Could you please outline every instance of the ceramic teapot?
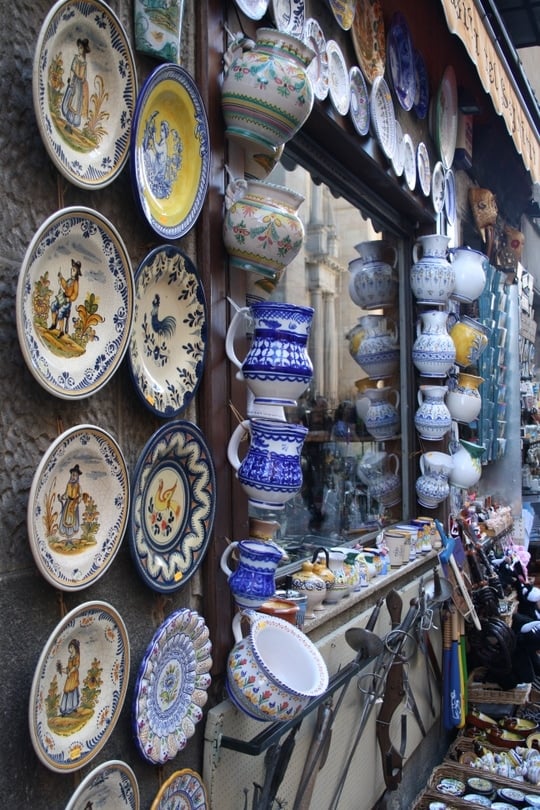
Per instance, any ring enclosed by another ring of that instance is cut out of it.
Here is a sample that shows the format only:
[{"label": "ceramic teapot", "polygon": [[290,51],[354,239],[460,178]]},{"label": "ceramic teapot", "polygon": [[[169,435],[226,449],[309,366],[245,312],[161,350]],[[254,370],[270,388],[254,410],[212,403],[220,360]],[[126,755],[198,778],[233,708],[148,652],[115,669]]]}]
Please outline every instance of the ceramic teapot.
[{"label": "ceramic teapot", "polygon": [[[236,604],[241,608],[257,609],[270,597],[274,595],[276,589],[275,572],[283,554],[282,550],[275,542],[250,539],[231,542],[224,551],[220,560],[221,569],[225,573]],[[230,557],[235,549],[238,555],[238,565],[234,571],[229,567]]]},{"label": "ceramic teapot", "polygon": [[411,289],[419,304],[434,305],[447,303],[454,289],[455,279],[455,273],[453,265],[447,259],[449,239],[446,235],[433,234],[419,237],[412,248],[413,264],[411,269],[410,278]]},{"label": "ceramic teapot", "polygon": [[369,377],[376,379],[384,379],[390,377],[398,370],[400,353],[398,341],[397,327],[393,321],[381,315],[369,314],[359,318],[357,324],[345,335],[349,342],[349,351],[354,360],[362,367]]},{"label": "ceramic teapot", "polygon": [[451,296],[455,300],[466,303],[472,303],[482,294],[486,281],[485,266],[489,261],[486,255],[467,246],[455,248],[450,248],[449,253],[455,273],[454,289]]},{"label": "ceramic teapot", "polygon": [[456,349],[447,329],[448,312],[441,310],[430,310],[421,313],[416,330],[417,335],[412,348],[412,359],[413,363],[421,375],[427,377],[444,377],[454,364],[456,357]]},{"label": "ceramic teapot", "polygon": [[354,247],[359,253],[361,257],[350,261],[348,267],[350,274],[348,289],[351,299],[354,303],[366,310],[381,308],[394,305],[397,299],[398,287],[398,281],[395,269],[397,261],[397,250],[385,240],[373,240],[360,243]]},{"label": "ceramic teapot", "polygon": [[450,412],[444,400],[448,390],[448,386],[422,385],[418,388],[417,397],[419,406],[414,417],[415,426],[421,439],[432,441],[437,441],[443,438],[451,429],[452,419]]}]

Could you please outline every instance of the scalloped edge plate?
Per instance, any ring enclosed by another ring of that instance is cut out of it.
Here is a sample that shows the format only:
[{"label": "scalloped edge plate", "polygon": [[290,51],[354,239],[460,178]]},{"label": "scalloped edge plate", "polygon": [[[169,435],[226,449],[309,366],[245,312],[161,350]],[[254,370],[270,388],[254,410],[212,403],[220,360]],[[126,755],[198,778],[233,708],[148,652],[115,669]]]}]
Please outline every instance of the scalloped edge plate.
[{"label": "scalloped edge plate", "polygon": [[314,51],[315,57],[310,63],[307,69],[307,73],[311,81],[315,97],[320,100],[325,100],[328,95],[329,89],[328,64],[328,57],[326,49],[326,39],[323,31],[317,20],[313,18],[308,18],[305,22],[302,39],[304,43]]},{"label": "scalloped edge plate", "polygon": [[371,123],[374,129],[377,140],[387,158],[391,161],[396,145],[396,122],[395,113],[390,90],[387,83],[383,77],[376,77],[373,83],[370,98],[370,115]]},{"label": "scalloped edge plate", "polygon": [[[168,810],[172,807],[178,807],[184,810],[209,810],[209,806],[205,787],[200,775],[192,769],[185,768],[172,774],[161,787],[152,804],[150,810]],[[179,796],[179,803],[175,801]]]},{"label": "scalloped edge plate", "polygon": [[93,807],[100,808],[114,808],[114,810],[139,810],[140,804],[140,795],[136,776],[127,763],[119,760],[110,760],[99,765],[85,777],[72,796],[65,810],[86,810]]}]

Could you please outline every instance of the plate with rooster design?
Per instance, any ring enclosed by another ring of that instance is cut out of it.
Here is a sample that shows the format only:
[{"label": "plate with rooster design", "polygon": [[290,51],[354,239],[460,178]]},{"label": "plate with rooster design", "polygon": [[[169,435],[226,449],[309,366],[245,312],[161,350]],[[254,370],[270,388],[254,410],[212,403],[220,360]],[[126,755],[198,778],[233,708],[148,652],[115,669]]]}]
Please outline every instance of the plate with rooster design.
[{"label": "plate with rooster design", "polygon": [[184,420],[175,420],[165,424],[153,434],[143,449],[136,466],[132,488],[130,523],[130,543],[133,560],[140,576],[149,587],[158,592],[169,593],[180,589],[195,572],[203,560],[212,530],[215,512],[215,473],[213,461],[202,432],[195,424]]},{"label": "plate with rooster design", "polygon": [[139,265],[135,278],[134,315],[128,353],[130,370],[137,391],[146,406],[158,416],[168,418],[178,416],[190,403],[198,387],[203,372],[207,341],[207,306],[203,287],[196,268],[190,258],[173,245],[164,245],[152,250]]}]

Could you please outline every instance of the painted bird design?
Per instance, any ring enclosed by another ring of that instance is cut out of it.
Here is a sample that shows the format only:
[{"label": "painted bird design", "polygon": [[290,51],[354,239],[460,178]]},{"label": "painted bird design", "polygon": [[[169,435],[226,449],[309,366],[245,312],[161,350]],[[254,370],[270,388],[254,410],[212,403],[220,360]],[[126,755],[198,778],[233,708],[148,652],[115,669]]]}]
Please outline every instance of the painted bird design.
[{"label": "painted bird design", "polygon": [[174,335],[176,328],[176,320],[173,316],[169,315],[162,318],[159,317],[160,296],[156,294],[152,302],[151,313],[151,322],[153,330],[158,334],[167,337],[171,337]]},{"label": "painted bird design", "polygon": [[171,510],[177,517],[180,511],[180,507],[177,501],[173,500],[173,495],[177,486],[178,481],[172,486],[164,490],[164,481],[160,478],[158,481],[158,488],[155,497],[156,506],[159,511]]}]

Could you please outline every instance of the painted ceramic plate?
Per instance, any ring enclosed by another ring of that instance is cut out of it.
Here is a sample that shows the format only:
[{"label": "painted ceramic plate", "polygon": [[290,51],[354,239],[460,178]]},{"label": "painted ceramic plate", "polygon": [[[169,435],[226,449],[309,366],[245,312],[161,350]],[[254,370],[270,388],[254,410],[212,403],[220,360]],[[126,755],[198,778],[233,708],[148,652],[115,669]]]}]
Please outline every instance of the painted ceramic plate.
[{"label": "painted ceramic plate", "polygon": [[334,108],[338,114],[343,116],[347,115],[350,106],[351,92],[349,77],[349,72],[341,49],[335,40],[328,40],[327,45],[329,88],[329,93],[330,99]]},{"label": "painted ceramic plate", "polygon": [[130,521],[132,554],[139,573],[148,586],[159,592],[170,592],[179,589],[193,574],[202,562],[212,530],[215,511],[215,472],[212,458],[202,434],[197,426],[187,421],[178,420],[166,424],[155,432],[143,450],[137,464],[133,483]]},{"label": "painted ceramic plate", "polygon": [[186,768],[172,774],[159,791],[151,806],[150,810],[171,810],[176,807],[180,810],[209,810],[205,787],[199,774],[192,770]]},{"label": "painted ceramic plate", "polygon": [[311,81],[315,97],[320,100],[324,100],[327,97],[329,88],[328,65],[328,56],[326,50],[326,40],[321,27],[315,18],[310,18],[305,21],[303,36],[303,42],[315,52],[315,57],[310,63],[307,69],[307,74]]},{"label": "painted ceramic plate", "polygon": [[19,276],[16,301],[17,328],[21,350],[30,371],[37,381],[51,393],[63,399],[82,399],[101,389],[117,370],[127,349],[132,320],[134,287],[130,259],[122,239],[112,224],[96,211],[86,208],[71,207],[57,212],[44,222],[28,247]]},{"label": "painted ceramic plate", "polygon": [[31,739],[38,757],[49,769],[59,772],[74,771],[88,764],[101,750],[115,727],[124,702],[129,676],[130,657],[128,636],[123,620],[111,605],[98,601],[85,603],[71,610],[59,623],[49,638],[37,664],[32,683],[29,708],[29,720]]},{"label": "painted ceramic plate", "polygon": [[178,239],[185,235],[194,225],[199,215],[207,192],[210,166],[210,150],[207,117],[198,89],[191,75],[179,65],[163,64],[154,70],[147,80],[137,101],[132,138],[131,159],[132,176],[136,195],[144,216],[157,234],[166,239]]},{"label": "painted ceramic plate", "polygon": [[190,258],[173,245],[165,245],[150,252],[138,268],[135,279],[135,299],[133,325],[129,347],[130,370],[138,392],[145,404],[158,416],[169,417],[178,415],[191,401],[199,385],[206,355],[207,315],[204,290],[196,269]]},{"label": "painted ceramic plate", "polygon": [[391,160],[394,153],[396,142],[396,120],[390,91],[386,82],[383,77],[375,77],[373,84],[370,99],[370,110],[371,122],[373,126],[377,140],[387,158]]},{"label": "painted ceramic plate", "polygon": [[381,3],[377,0],[357,0],[351,32],[354,49],[361,68],[368,82],[373,83],[375,78],[384,76],[386,57],[386,41],[384,21]]},{"label": "painted ceramic plate", "polygon": [[409,190],[414,191],[416,184],[416,179],[417,175],[416,168],[416,154],[412,140],[409,134],[405,133],[403,137],[404,155],[404,172],[405,180]]},{"label": "painted ceramic plate", "polygon": [[439,160],[435,165],[432,173],[431,182],[431,194],[433,206],[436,213],[438,214],[443,210],[445,199],[445,173],[441,162]]},{"label": "painted ceramic plate", "polygon": [[417,166],[419,183],[424,196],[430,196],[431,190],[431,171],[428,152],[426,146],[423,142],[419,142],[417,149]]},{"label": "painted ceramic plate", "polygon": [[387,56],[392,83],[398,100],[403,109],[407,111],[412,109],[416,94],[416,78],[413,46],[408,26],[404,17],[401,13],[395,12],[392,17],[391,26],[388,34],[387,51]]},{"label": "painted ceramic plate", "polygon": [[271,0],[271,10],[275,25],[278,30],[301,38],[303,33],[305,17],[305,8],[304,0]]},{"label": "painted ceramic plate", "polygon": [[181,60],[181,55],[180,51],[184,9],[184,0],[153,2],[146,0],[134,0],[135,47],[138,52],[148,54],[161,61],[179,64]]},{"label": "painted ceramic plate", "polygon": [[140,804],[140,797],[138,785],[135,775],[131,768],[124,762],[116,760],[111,760],[101,764],[85,777],[71,798],[65,810],[91,810],[91,808],[101,808],[105,810],[139,810]]},{"label": "painted ceramic plate", "polygon": [[452,167],[456,146],[458,123],[458,105],[457,86],[455,72],[452,66],[448,66],[445,70],[437,93],[435,110],[434,133],[435,141],[443,167],[447,170]]},{"label": "painted ceramic plate", "polygon": [[201,617],[194,610],[182,609],[170,615],[156,631],[141,663],[135,688],[132,714],[135,739],[142,756],[152,764],[162,764],[174,758],[186,745],[188,740],[195,732],[195,726],[203,717],[202,709],[207,700],[207,690],[211,682],[209,671],[212,665],[209,631]]},{"label": "painted ceramic plate", "polygon": [[31,550],[38,568],[47,581],[61,590],[81,590],[101,577],[115,558],[124,535],[129,512],[129,479],[125,460],[117,443],[106,431],[92,425],[80,425],[66,431],[54,441],[42,459],[35,473],[30,491],[27,510],[27,524]]},{"label": "painted ceramic plate", "polygon": [[79,187],[97,189],[112,183],[128,159],[131,128],[137,94],[137,82],[133,56],[126,34],[119,20],[109,6],[99,0],[60,0],[50,10],[42,26],[36,47],[33,66],[33,102],[40,133],[51,160],[65,177]]},{"label": "painted ceramic plate", "polygon": [[342,29],[347,31],[351,29],[355,14],[356,0],[328,0],[328,3],[338,24]]},{"label": "painted ceramic plate", "polygon": [[456,192],[455,177],[451,168],[445,172],[445,199],[444,204],[445,212],[448,222],[452,225],[454,224],[457,216],[456,207]]},{"label": "painted ceramic plate", "polygon": [[405,147],[403,131],[399,121],[396,120],[396,146],[391,160],[394,171],[397,177],[401,177],[404,171],[405,155]]},{"label": "painted ceramic plate", "polygon": [[235,2],[238,7],[249,19],[256,20],[261,20],[268,8],[269,0],[235,0]]},{"label": "painted ceramic plate", "polygon": [[416,86],[416,90],[413,107],[414,111],[419,119],[423,119],[426,117],[429,109],[429,81],[425,62],[422,55],[419,51],[414,50],[414,63]]},{"label": "painted ceramic plate", "polygon": [[349,73],[350,86],[351,90],[350,109],[350,115],[354,126],[356,130],[361,136],[365,136],[369,130],[370,117],[369,106],[369,96],[366,83],[363,75],[359,67],[353,66]]}]

